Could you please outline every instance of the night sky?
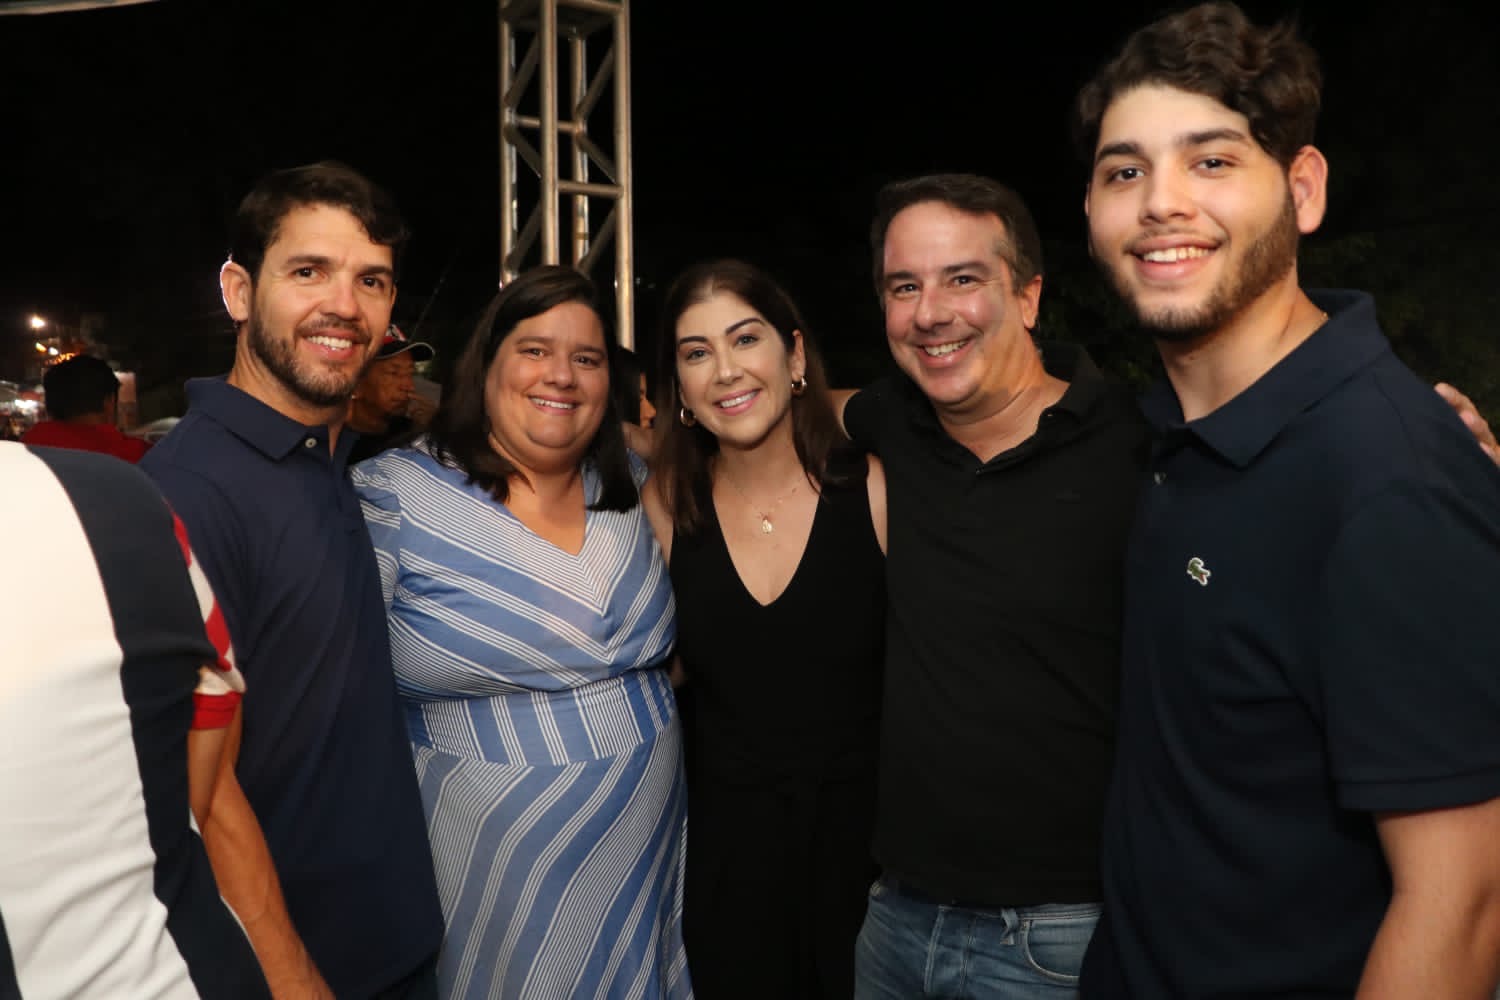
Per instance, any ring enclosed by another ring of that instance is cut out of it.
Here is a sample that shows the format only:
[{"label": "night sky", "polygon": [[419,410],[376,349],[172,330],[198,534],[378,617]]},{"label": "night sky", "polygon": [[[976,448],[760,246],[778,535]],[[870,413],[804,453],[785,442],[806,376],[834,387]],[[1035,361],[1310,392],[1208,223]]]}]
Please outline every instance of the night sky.
[{"label": "night sky", "polygon": [[[32,311],[74,326],[88,313],[149,386],[227,368],[232,344],[215,286],[233,206],[263,171],[326,157],[346,160],[393,190],[415,232],[402,278],[396,319],[451,353],[498,280],[497,22],[494,3],[201,2],[162,0],[137,6],[0,19],[0,378],[15,378]],[[744,255],[781,277],[800,301],[841,382],[877,372],[886,358],[869,272],[866,230],[874,192],[884,180],[929,170],[970,170],[1003,179],[1029,199],[1049,246],[1049,289],[1093,282],[1082,248],[1082,173],[1067,144],[1067,111],[1076,88],[1129,31],[1167,8],[1161,3],[1054,3],[1023,5],[936,0],[923,4],[751,4],[634,0],[632,15],[638,329],[650,336],[660,291],[676,269],[703,255]],[[1458,2],[1371,0],[1354,24],[1324,3],[1244,3],[1258,21],[1296,11],[1325,62],[1325,108],[1319,141],[1333,162],[1331,213],[1320,240],[1409,232],[1412,240],[1452,241],[1431,227],[1478,219],[1487,237],[1499,222],[1489,148],[1500,131],[1500,77],[1487,18]],[[1416,258],[1439,270],[1451,246],[1434,245]],[[1500,267],[1489,239],[1478,252]]]}]

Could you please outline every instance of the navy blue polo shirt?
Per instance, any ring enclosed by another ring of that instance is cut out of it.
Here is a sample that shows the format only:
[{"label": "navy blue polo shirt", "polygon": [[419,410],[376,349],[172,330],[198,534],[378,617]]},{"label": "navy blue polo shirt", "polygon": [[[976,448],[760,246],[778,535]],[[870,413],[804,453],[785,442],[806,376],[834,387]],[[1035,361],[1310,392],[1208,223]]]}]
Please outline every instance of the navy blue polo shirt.
[{"label": "navy blue polo shirt", "polygon": [[266,835],[294,924],[331,987],[340,997],[369,996],[405,975],[436,952],[443,931],[422,808],[390,663],[387,625],[373,550],[345,466],[354,435],[342,435],[330,456],[327,427],[302,426],[218,377],[188,382],[189,412],[140,465],[155,479],[187,527],[196,552],[219,598],[247,685],[237,775]]},{"label": "navy blue polo shirt", "polygon": [[1500,474],[1445,403],[1393,356],[1377,325],[1373,300],[1359,292],[1309,293],[1331,319],[1250,388],[1208,416],[1184,424],[1175,396],[1164,386],[1143,404],[1157,436],[1129,547],[1119,747],[1104,830],[1105,913],[1084,966],[1084,996],[1352,996],[1390,897],[1390,878],[1371,815],[1393,810],[1424,810],[1485,801],[1500,794]]},{"label": "navy blue polo shirt", "polygon": [[1069,383],[1064,395],[1042,414],[1035,435],[984,463],[946,433],[926,396],[904,374],[878,382],[850,399],[843,418],[854,442],[879,455],[888,473],[887,639],[875,853],[887,873],[926,894],[970,905],[1014,906],[1099,900],[1099,835],[1114,742],[1124,551],[1147,435],[1131,391],[1104,378],[1086,353],[1074,345],[1048,344],[1042,352],[1047,372]]}]

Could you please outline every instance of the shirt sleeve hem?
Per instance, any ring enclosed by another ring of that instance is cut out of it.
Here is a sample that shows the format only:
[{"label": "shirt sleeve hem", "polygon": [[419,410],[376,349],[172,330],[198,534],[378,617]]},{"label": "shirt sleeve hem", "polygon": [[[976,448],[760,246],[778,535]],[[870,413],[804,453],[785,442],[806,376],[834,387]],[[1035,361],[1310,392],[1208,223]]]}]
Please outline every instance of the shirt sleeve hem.
[{"label": "shirt sleeve hem", "polygon": [[1336,797],[1340,806],[1368,812],[1411,811],[1446,808],[1473,804],[1500,797],[1500,768],[1483,771],[1429,778],[1388,781],[1344,781],[1337,786]]}]

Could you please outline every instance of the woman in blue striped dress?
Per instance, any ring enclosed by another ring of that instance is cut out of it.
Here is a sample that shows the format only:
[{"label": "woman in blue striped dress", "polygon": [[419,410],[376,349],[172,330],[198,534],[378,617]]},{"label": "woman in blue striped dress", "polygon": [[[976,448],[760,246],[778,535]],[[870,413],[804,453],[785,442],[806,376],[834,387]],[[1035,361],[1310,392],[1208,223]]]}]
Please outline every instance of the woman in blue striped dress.
[{"label": "woman in blue striped dress", "polygon": [[497,295],[460,358],[427,438],[359,465],[353,474],[381,567],[397,681],[405,704],[447,929],[437,971],[443,996],[469,998],[679,998],[692,996],[681,937],[685,812],[679,720],[665,664],[674,640],[674,605],[663,562],[637,499],[645,468],[627,451],[608,387],[613,343],[606,336],[592,283],[570,268],[546,267],[523,274]]}]

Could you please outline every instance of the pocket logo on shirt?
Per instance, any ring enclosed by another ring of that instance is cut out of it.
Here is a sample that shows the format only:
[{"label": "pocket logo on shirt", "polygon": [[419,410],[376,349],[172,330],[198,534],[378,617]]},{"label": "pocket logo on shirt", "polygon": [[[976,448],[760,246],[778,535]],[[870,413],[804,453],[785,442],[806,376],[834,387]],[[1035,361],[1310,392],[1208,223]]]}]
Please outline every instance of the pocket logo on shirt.
[{"label": "pocket logo on shirt", "polygon": [[1187,575],[1203,587],[1208,585],[1211,572],[1205,565],[1202,559],[1198,557],[1193,557],[1188,561],[1186,569]]}]

